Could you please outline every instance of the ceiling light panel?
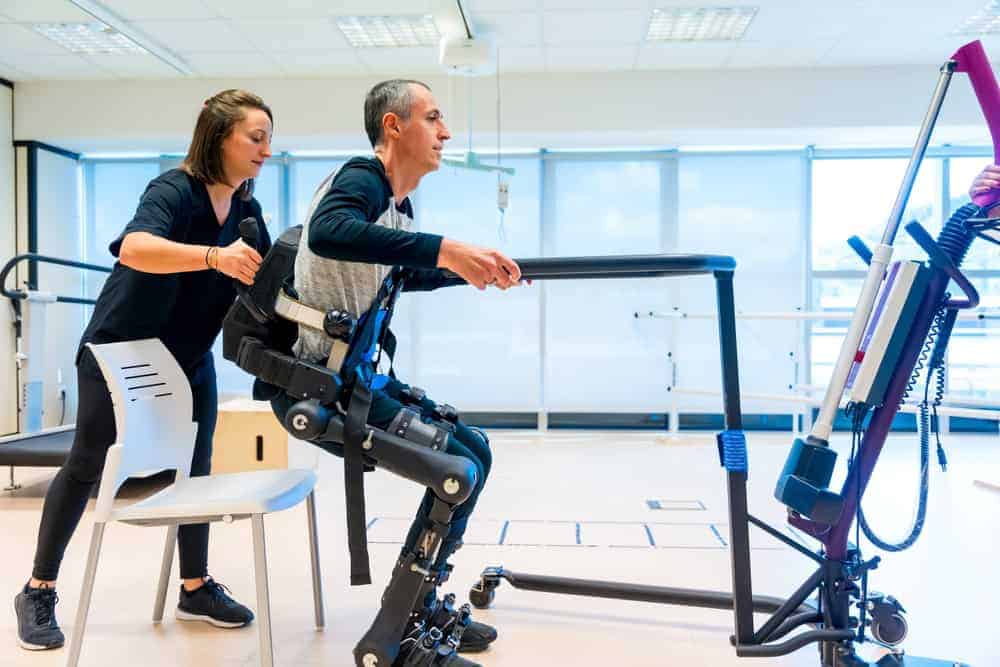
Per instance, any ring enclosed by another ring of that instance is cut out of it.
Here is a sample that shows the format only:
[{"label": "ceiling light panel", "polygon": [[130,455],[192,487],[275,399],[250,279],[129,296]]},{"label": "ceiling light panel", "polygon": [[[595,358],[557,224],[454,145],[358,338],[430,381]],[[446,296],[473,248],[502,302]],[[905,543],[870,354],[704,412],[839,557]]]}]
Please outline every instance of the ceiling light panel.
[{"label": "ceiling light panel", "polygon": [[647,41],[731,41],[741,39],[758,11],[758,7],[678,7],[653,9],[646,38]]},{"label": "ceiling light panel", "polygon": [[996,0],[992,0],[987,5],[964,21],[955,31],[955,34],[970,34],[974,35],[991,34],[1000,32],[1000,1]]},{"label": "ceiling light panel", "polygon": [[336,18],[337,25],[350,44],[357,48],[435,46],[439,43],[440,36],[432,16],[428,14],[422,15],[373,16],[345,16]]},{"label": "ceiling light panel", "polygon": [[146,53],[145,49],[115,30],[99,22],[87,22],[85,23],[40,23],[31,25],[35,31],[74,53],[91,54],[127,54]]}]

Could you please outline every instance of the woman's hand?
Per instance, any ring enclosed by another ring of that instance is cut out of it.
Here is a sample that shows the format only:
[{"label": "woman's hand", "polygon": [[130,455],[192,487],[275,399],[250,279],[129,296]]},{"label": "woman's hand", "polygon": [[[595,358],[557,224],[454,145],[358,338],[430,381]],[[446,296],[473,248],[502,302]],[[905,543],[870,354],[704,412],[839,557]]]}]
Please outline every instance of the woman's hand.
[{"label": "woman's hand", "polygon": [[214,251],[214,262],[211,258],[209,262],[214,269],[247,285],[252,285],[262,260],[258,252],[240,239],[225,247],[221,247]]}]

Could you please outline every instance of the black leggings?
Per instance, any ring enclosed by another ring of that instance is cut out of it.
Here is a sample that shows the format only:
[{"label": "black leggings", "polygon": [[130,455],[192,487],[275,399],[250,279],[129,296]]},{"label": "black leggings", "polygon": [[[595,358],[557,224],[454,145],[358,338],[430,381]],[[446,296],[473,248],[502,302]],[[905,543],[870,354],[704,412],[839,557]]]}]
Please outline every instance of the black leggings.
[{"label": "black leggings", "polygon": [[[65,549],[82,516],[93,487],[101,477],[108,449],[115,442],[116,432],[113,408],[109,391],[103,379],[78,367],[78,412],[74,441],[67,459],[49,486],[44,503],[32,576],[43,581],[56,580]],[[194,420],[198,426],[190,474],[194,476],[209,475],[213,438],[217,414],[217,389],[213,361],[210,353],[197,374],[197,384],[192,384]],[[193,524],[179,526],[178,541],[181,579],[192,579],[207,575],[208,524]],[[81,359],[81,365],[93,365],[92,359]]]}]

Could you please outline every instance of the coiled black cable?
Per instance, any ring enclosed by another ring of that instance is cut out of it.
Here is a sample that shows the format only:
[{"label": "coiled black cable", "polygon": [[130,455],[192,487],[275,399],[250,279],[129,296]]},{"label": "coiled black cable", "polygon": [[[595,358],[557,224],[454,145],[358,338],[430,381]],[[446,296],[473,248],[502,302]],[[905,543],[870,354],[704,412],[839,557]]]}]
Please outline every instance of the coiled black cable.
[{"label": "coiled black cable", "polygon": [[[890,543],[880,538],[867,521],[861,506],[860,487],[857,508],[858,527],[875,546],[885,551],[894,552],[905,550],[914,544],[921,534],[926,517],[927,502],[929,491],[929,457],[931,424],[929,405],[929,391],[933,373],[938,373],[933,405],[934,425],[938,460],[944,470],[947,462],[940,440],[939,431],[940,424],[937,411],[944,394],[944,367],[943,362],[929,368],[925,380],[924,397],[919,407],[918,424],[920,448],[920,485],[914,522],[907,536],[899,543]],[[937,240],[937,244],[956,267],[960,266],[976,235],[976,230],[965,221],[982,211],[970,202],[955,211],[942,230]],[[942,327],[946,312],[944,305],[950,295],[945,294],[942,300],[942,307],[936,312],[925,341],[905,388],[903,402],[916,386],[920,375],[932,353],[935,341]],[[855,430],[860,429],[862,425],[855,423]]]},{"label": "coiled black cable", "polygon": [[[946,372],[945,365],[943,362],[931,371],[937,373],[936,378],[934,396],[931,406],[933,417],[933,431],[935,435],[936,443],[936,454],[943,473],[947,470],[947,458],[940,438],[941,426],[940,418],[937,409],[942,403],[945,390]],[[925,393],[925,403],[926,401],[926,391]]]},{"label": "coiled black cable", "polygon": [[[916,513],[912,525],[906,537],[898,543],[888,542],[877,535],[868,522],[859,499],[858,504],[858,525],[870,542],[882,550],[892,552],[902,551],[913,545],[920,536],[926,519],[927,501],[929,493],[929,466],[930,432],[931,428],[928,399],[932,373],[936,370],[930,367],[925,381],[924,398],[919,406],[918,427],[920,450],[920,478]],[[935,315],[926,339],[903,394],[904,401],[918,381],[921,372],[930,356],[944,317],[945,309],[941,308]]]},{"label": "coiled black cable", "polygon": [[960,267],[973,241],[976,237],[976,231],[965,221],[982,211],[978,207],[970,203],[961,207],[954,212],[942,230],[937,240],[937,244],[952,261],[956,267]]}]

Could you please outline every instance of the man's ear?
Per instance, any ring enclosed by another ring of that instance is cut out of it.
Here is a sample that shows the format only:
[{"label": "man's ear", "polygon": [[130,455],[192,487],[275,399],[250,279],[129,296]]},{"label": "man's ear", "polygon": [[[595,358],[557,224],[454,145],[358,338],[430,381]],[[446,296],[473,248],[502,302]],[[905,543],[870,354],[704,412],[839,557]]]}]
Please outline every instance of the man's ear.
[{"label": "man's ear", "polygon": [[397,137],[399,136],[401,129],[399,125],[399,117],[395,114],[391,112],[387,112],[383,117],[383,134],[387,135],[391,134]]}]

